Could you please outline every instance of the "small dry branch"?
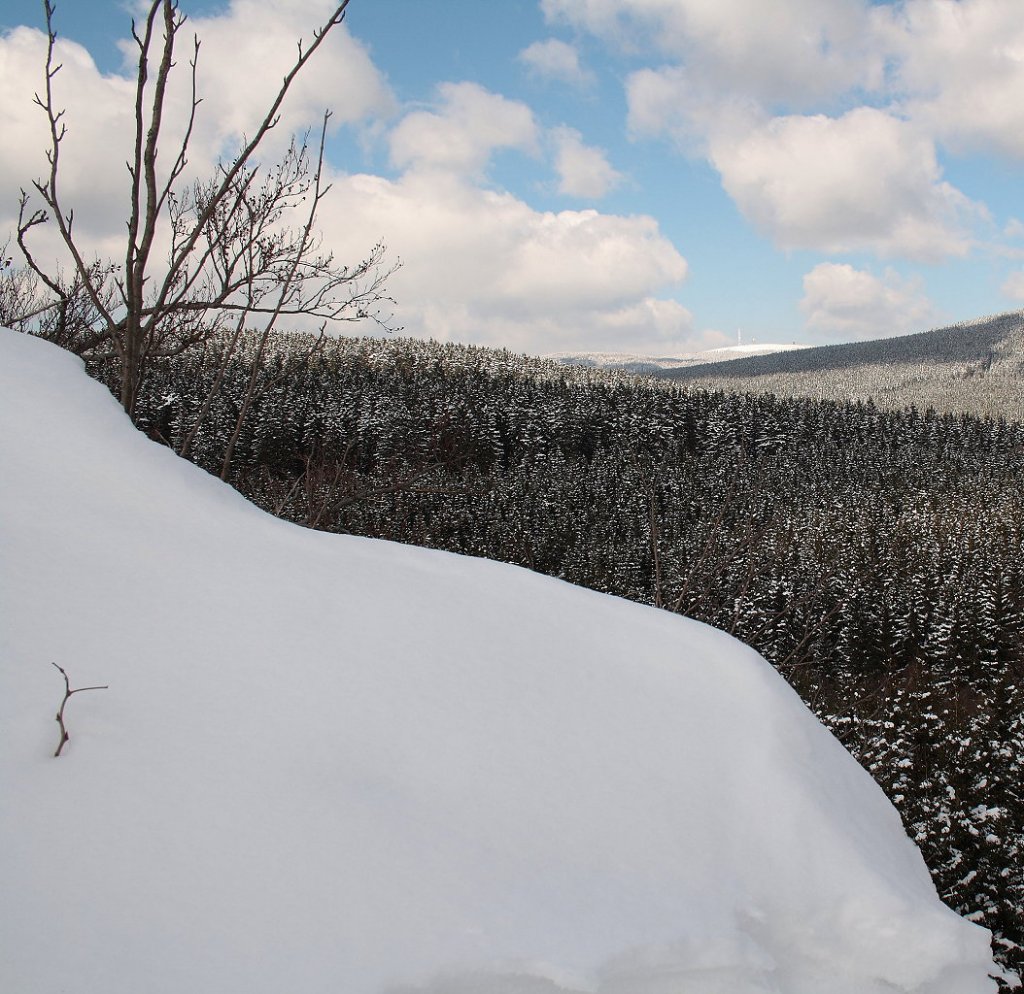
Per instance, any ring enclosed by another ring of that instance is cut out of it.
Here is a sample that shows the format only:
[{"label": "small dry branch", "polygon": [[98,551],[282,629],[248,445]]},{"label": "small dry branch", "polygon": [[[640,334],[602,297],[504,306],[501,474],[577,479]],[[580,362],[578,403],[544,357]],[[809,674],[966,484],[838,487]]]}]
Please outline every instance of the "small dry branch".
[{"label": "small dry branch", "polygon": [[63,677],[65,685],[65,694],[55,718],[59,725],[60,731],[60,741],[54,754],[55,758],[60,756],[65,744],[69,739],[69,734],[65,725],[64,714],[67,703],[74,694],[91,690],[109,689],[107,685],[86,687],[71,689],[68,676],[65,670],[55,662],[51,664],[59,670]]}]

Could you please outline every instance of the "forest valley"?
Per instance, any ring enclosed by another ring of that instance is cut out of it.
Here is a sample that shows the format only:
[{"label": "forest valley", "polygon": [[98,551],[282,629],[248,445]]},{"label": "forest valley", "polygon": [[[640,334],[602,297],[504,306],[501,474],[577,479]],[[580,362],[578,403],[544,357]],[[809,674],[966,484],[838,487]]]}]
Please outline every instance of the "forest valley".
[{"label": "forest valley", "polygon": [[[137,402],[136,421],[142,430],[225,478],[259,506],[308,527],[404,542],[514,563],[588,587],[684,614],[726,630],[763,653],[885,790],[923,853],[946,904],[993,931],[997,957],[1013,970],[1024,969],[1024,477],[1024,423],[913,409],[884,413],[869,402],[846,403],[723,392],[557,364],[491,350],[401,339],[327,339],[280,334],[262,359],[252,409],[238,419],[252,372],[256,338],[229,352],[226,338],[176,357],[154,360]],[[117,370],[93,362],[90,372],[114,385]]]}]

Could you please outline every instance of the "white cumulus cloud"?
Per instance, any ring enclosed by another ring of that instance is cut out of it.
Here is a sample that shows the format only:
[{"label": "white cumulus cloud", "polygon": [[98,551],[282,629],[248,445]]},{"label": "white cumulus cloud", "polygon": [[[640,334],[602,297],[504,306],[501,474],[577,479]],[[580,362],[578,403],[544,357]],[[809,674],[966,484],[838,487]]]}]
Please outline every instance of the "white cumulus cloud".
[{"label": "white cumulus cloud", "polygon": [[711,138],[711,158],[722,177],[722,184],[747,218],[786,249],[814,249],[827,252],[869,250],[883,256],[898,256],[927,262],[966,254],[971,246],[968,221],[984,211],[943,179],[933,143],[913,126],[881,110],[862,107],[835,119],[824,115],[776,117],[746,134],[721,133]]},{"label": "white cumulus cloud", "polygon": [[555,147],[555,167],[559,177],[558,193],[577,198],[595,200],[605,196],[621,182],[622,177],[610,164],[603,150],[585,144],[580,133],[573,128],[561,127],[552,131],[552,140]]},{"label": "white cumulus cloud", "polygon": [[534,73],[539,76],[560,81],[575,86],[586,86],[593,82],[593,74],[582,67],[577,49],[573,46],[558,39],[551,38],[533,43],[519,53],[519,59]]},{"label": "white cumulus cloud", "polygon": [[940,153],[984,150],[1024,158],[1024,23],[1016,0],[909,0],[881,5],[864,0],[788,0],[783,4],[738,0],[542,0],[549,21],[590,33],[648,63],[627,76],[628,126],[634,139],[670,138],[684,154],[709,159],[742,213],[781,248],[805,248],[827,252],[858,250],[919,261],[966,255],[982,236],[989,215],[942,176]]},{"label": "white cumulus cloud", "polygon": [[1024,16],[1017,0],[907,0],[900,4],[879,7],[873,14],[877,32],[894,68],[892,88],[904,112],[954,151],[993,151],[1017,160],[1024,158]]},{"label": "white cumulus cloud", "polygon": [[391,285],[399,306],[396,317],[408,333],[440,339],[506,346],[536,353],[616,344],[622,348],[673,348],[691,334],[690,314],[675,302],[660,296],[686,278],[687,263],[650,217],[609,215],[592,210],[552,212],[537,211],[509,193],[486,190],[450,173],[410,171],[395,180],[362,174],[336,177],[332,196],[325,204],[324,227],[337,233],[339,250],[353,254],[381,236],[405,264]]},{"label": "white cumulus cloud", "polygon": [[939,316],[917,280],[903,278],[893,270],[886,270],[882,278],[849,265],[828,262],[817,265],[803,277],[804,296],[800,303],[807,328],[843,340],[880,338],[926,330],[935,324]]},{"label": "white cumulus cloud", "polygon": [[639,52],[654,49],[663,55],[689,64],[714,90],[753,93],[766,102],[784,101],[798,106],[831,97],[853,86],[874,87],[881,79],[882,61],[870,44],[868,6],[861,0],[788,0],[784,3],[766,3],[762,0],[542,0],[542,9],[550,22],[567,24],[603,37],[614,45],[630,47]]},{"label": "white cumulus cloud", "polygon": [[438,169],[477,176],[484,170],[492,155],[497,149],[512,148],[535,153],[539,147],[539,131],[532,112],[526,104],[495,94],[472,82],[442,83],[438,88],[440,104],[436,110],[420,110],[407,114],[392,131],[389,138],[392,164],[400,168]]},{"label": "white cumulus cloud", "polygon": [[[134,84],[121,76],[101,74],[87,50],[74,42],[58,40],[54,60],[62,66],[52,82],[56,109],[66,108],[66,134],[61,146],[60,190],[68,209],[74,209],[75,225],[82,234],[98,243],[100,251],[116,243],[125,225],[124,200],[130,185],[124,163],[130,157]],[[0,38],[0,124],[0,186],[5,198],[0,203],[0,231],[13,231],[19,189],[30,193],[35,208],[42,204],[32,189],[32,181],[48,176],[49,131],[43,111],[32,102],[35,92],[43,92],[47,37],[35,29],[19,28]],[[43,258],[53,251],[53,223],[37,229],[34,244],[44,243]]]},{"label": "white cumulus cloud", "polygon": [[[231,0],[225,9],[211,16],[190,18],[179,37],[183,53],[195,33],[201,40],[199,79],[205,138],[212,148],[220,141],[234,142],[238,136],[251,134],[276,93],[282,78],[297,57],[296,42],[301,38],[308,49],[314,33],[338,6],[333,0]],[[318,122],[324,110],[331,109],[333,127],[384,117],[395,111],[395,99],[385,79],[362,44],[350,34],[346,21],[332,29],[325,41],[291,86],[275,136],[280,145],[289,135]],[[184,59],[179,58],[178,84],[185,80]]]},{"label": "white cumulus cloud", "polygon": [[752,131],[766,121],[767,117],[757,102],[740,94],[715,90],[699,72],[682,65],[636,70],[626,79],[627,123],[629,134],[635,139],[669,137],[687,154],[708,157],[710,142],[717,137],[721,141]]},{"label": "white cumulus cloud", "polygon": [[1024,301],[1024,270],[1016,270],[1010,274],[1001,287],[1002,294],[1008,298],[1015,301]]}]

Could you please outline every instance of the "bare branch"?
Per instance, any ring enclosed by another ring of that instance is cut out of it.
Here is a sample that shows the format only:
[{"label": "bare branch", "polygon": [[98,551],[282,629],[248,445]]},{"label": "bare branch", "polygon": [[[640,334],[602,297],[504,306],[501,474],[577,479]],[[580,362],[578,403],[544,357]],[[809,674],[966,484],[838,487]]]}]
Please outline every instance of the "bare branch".
[{"label": "bare branch", "polygon": [[[27,268],[40,282],[44,298],[23,313],[54,326],[54,336],[81,354],[118,359],[122,406],[131,416],[151,359],[178,354],[209,339],[232,320],[240,332],[257,314],[266,319],[264,334],[269,335],[284,316],[331,322],[370,319],[389,330],[385,284],[400,264],[383,265],[384,247],[378,243],[357,266],[338,266],[315,229],[316,214],[331,185],[323,181],[324,145],[330,112],[322,118],[319,160],[312,175],[306,142],[293,143],[277,163],[262,166],[255,160],[262,141],[279,122],[281,107],[294,81],[345,14],[348,0],[341,2],[297,54],[254,133],[208,180],[183,183],[201,101],[197,91],[200,40],[195,36],[189,64],[191,93],[186,122],[166,172],[161,176],[159,152],[168,116],[165,112],[177,36],[186,21],[175,0],[150,0],[145,21],[131,26],[138,53],[134,106],[134,146],[126,166],[130,185],[123,264],[87,259],[73,210],[65,210],[59,189],[62,143],[66,133],[63,110],[55,105],[53,81],[58,72],[52,3],[46,0],[49,39],[42,91],[34,99],[47,118],[49,173],[32,184],[44,207],[35,209],[23,193],[16,240]],[[47,265],[30,246],[35,229],[52,219],[71,261],[69,276]],[[166,235],[167,255],[161,264],[154,259],[154,251]],[[256,376],[242,410],[247,413],[260,386]],[[306,216],[297,228],[287,222],[297,209]]]},{"label": "bare branch", "polygon": [[94,690],[109,689],[108,685],[84,687],[71,689],[67,672],[60,666],[53,661],[52,665],[59,670],[63,677],[65,686],[65,694],[55,718],[59,725],[60,733],[60,738],[58,746],[54,754],[55,758],[60,756],[65,744],[69,741],[69,734],[66,727],[64,713],[68,702],[74,694]]},{"label": "bare branch", "polygon": [[254,397],[256,389],[256,380],[268,339],[281,312],[301,263],[310,243],[310,239],[318,208],[322,197],[321,186],[327,128],[331,115],[329,111],[324,113],[321,127],[317,165],[312,198],[306,222],[286,275],[281,285],[277,304],[264,328],[253,362],[248,383],[236,424],[227,446],[221,472],[221,479],[226,479],[237,442]]},{"label": "bare branch", "polygon": [[279,110],[294,80],[327,36],[330,30],[342,22],[349,0],[344,0],[315,34],[314,42],[307,51],[303,52],[300,47],[299,57],[285,76],[278,92],[264,118],[253,137],[224,171],[223,179],[206,210],[200,215],[191,234],[172,261],[155,305],[157,309],[162,307],[179,271],[194,248],[203,230],[210,220],[217,206],[231,189],[234,179],[250,161],[267,133],[277,124]]},{"label": "bare branch", "polygon": [[[48,37],[45,67],[45,100],[36,95],[35,101],[45,112],[49,127],[50,147],[46,155],[51,168],[47,178],[33,183],[52,213],[62,238],[74,261],[78,277],[97,311],[103,316],[112,331],[116,323],[104,305],[99,288],[94,286],[89,270],[72,237],[73,211],[66,214],[61,210],[58,186],[60,146],[66,134],[66,128],[61,122],[65,110],[55,111],[52,82],[62,66],[54,64],[54,53],[57,37],[53,25],[54,8],[49,0],[44,0]],[[24,252],[24,237],[19,235],[19,245]],[[41,273],[41,269],[30,261],[29,265]]]}]

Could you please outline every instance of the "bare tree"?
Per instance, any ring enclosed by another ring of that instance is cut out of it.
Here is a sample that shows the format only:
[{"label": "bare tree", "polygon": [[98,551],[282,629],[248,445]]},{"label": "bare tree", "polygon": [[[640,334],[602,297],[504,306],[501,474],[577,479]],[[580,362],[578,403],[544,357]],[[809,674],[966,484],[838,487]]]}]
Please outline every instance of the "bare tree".
[{"label": "bare tree", "polygon": [[[368,318],[388,326],[386,282],[398,265],[385,265],[385,247],[379,242],[356,265],[344,266],[323,250],[315,228],[316,212],[328,188],[322,183],[323,129],[315,176],[311,176],[308,140],[294,141],[279,161],[268,167],[257,160],[262,142],[279,123],[281,106],[294,81],[333,29],[343,21],[349,0],[344,0],[315,32],[308,46],[299,41],[297,54],[259,126],[233,159],[220,164],[212,178],[186,182],[186,168],[201,98],[196,94],[200,39],[193,38],[190,58],[191,106],[173,159],[161,176],[158,159],[177,38],[186,20],[176,0],[152,0],[144,25],[131,24],[139,55],[134,110],[134,146],[127,166],[130,182],[124,263],[90,257],[61,194],[61,149],[67,130],[64,111],[56,106],[53,85],[61,66],[55,62],[54,6],[44,0],[48,38],[44,90],[34,98],[49,123],[48,173],[32,183],[33,193],[21,192],[16,240],[26,264],[45,289],[45,302],[38,305],[50,336],[82,354],[118,362],[121,404],[132,416],[149,360],[180,353],[210,338],[230,323],[239,332],[256,322],[268,331],[283,317],[314,319],[322,325]],[[69,261],[63,269],[43,261],[29,244],[34,228],[53,220]],[[298,226],[287,223],[310,194],[309,211]],[[158,255],[160,244],[169,245],[165,258]]]}]

